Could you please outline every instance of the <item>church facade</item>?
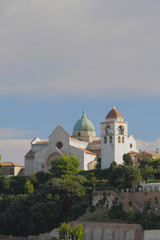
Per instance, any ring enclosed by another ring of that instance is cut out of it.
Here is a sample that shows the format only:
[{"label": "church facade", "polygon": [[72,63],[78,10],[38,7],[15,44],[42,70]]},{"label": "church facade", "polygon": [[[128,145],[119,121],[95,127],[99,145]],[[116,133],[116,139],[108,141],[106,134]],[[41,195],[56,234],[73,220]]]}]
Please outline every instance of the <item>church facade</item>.
[{"label": "church facade", "polygon": [[47,172],[50,167],[50,161],[64,154],[69,155],[67,156],[74,155],[79,159],[80,163],[80,170],[89,170],[94,169],[97,163],[97,158],[101,155],[101,168],[103,169],[108,168],[113,161],[116,161],[120,165],[123,161],[123,154],[128,152],[133,151],[137,152],[136,142],[133,136],[131,135],[128,136],[128,123],[123,121],[123,118],[119,111],[114,107],[108,114],[104,122],[101,123],[101,141],[96,135],[95,129],[93,124],[87,117],[85,111],[83,111],[82,117],[77,121],[73,129],[72,137],[62,128],[59,124],[49,137],[48,140],[43,141],[36,137],[31,143],[31,149],[25,156],[25,176],[38,171],[43,171]]},{"label": "church facade", "polygon": [[79,159],[80,163],[80,170],[87,170],[94,169],[97,163],[97,157],[100,153],[100,145],[101,141],[96,135],[95,129],[93,124],[87,117],[85,111],[83,111],[83,115],[76,123],[74,127],[72,136],[69,135],[61,126],[57,126],[56,128],[49,137],[49,139],[44,141],[40,140],[37,136],[31,143],[31,149],[25,156],[25,176],[35,172],[44,170],[43,171],[47,172],[50,167],[50,161],[56,159],[54,158],[59,157],[64,154],[69,155],[75,155]]}]

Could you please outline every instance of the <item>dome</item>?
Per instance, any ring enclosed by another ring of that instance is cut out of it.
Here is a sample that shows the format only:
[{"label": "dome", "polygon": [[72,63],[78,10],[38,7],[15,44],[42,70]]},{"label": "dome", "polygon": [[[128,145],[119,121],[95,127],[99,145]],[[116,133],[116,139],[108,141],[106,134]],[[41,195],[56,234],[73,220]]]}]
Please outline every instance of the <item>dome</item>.
[{"label": "dome", "polygon": [[105,119],[107,120],[110,119],[116,119],[123,120],[123,118],[121,114],[115,107],[114,105],[113,108],[108,114]]},{"label": "dome", "polygon": [[95,132],[95,128],[92,122],[88,119],[86,115],[85,110],[83,110],[83,114],[81,118],[77,121],[73,129],[73,132]]}]

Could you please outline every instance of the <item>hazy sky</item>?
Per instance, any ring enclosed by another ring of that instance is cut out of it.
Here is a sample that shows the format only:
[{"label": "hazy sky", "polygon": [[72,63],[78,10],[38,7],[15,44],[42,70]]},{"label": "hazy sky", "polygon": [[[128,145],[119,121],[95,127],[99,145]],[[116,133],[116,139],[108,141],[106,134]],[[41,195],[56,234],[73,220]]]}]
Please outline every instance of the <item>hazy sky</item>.
[{"label": "hazy sky", "polygon": [[30,140],[38,135],[42,138],[47,138],[59,123],[71,134],[74,124],[81,116],[83,107],[85,107],[88,116],[92,121],[96,128],[97,135],[100,136],[100,123],[104,118],[115,102],[118,109],[129,123],[130,130],[138,141],[138,147],[154,151],[156,147],[160,147],[160,133],[159,129],[160,115],[160,83],[159,79],[160,73],[160,33],[159,29],[160,23],[160,0],[140,0],[129,1],[109,0],[6,0],[0,0],[0,107],[1,111],[0,132],[0,151],[3,161],[23,162],[23,157],[29,149]]}]

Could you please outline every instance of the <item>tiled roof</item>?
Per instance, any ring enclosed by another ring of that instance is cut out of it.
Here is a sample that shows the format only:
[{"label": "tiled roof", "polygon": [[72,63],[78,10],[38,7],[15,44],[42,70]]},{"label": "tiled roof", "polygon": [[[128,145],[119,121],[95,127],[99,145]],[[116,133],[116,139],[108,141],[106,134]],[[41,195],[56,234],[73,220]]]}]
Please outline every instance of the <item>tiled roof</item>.
[{"label": "tiled roof", "polygon": [[81,141],[81,140],[71,137],[71,140]]},{"label": "tiled roof", "polygon": [[21,165],[11,162],[2,162],[1,165],[2,163],[2,167],[9,166],[21,167],[24,168],[24,167],[25,166]]},{"label": "tiled roof", "polygon": [[79,148],[80,150],[84,152],[89,154],[96,155],[96,153],[92,152],[82,148]]},{"label": "tiled roof", "polygon": [[131,154],[137,154],[139,152],[131,151],[127,153]]},{"label": "tiled roof", "polygon": [[101,140],[94,140],[91,142],[96,143],[101,143]]},{"label": "tiled roof", "polygon": [[94,149],[96,150],[92,150],[90,151],[96,154],[99,155],[101,154],[101,149]]},{"label": "tiled roof", "polygon": [[145,150],[145,153],[149,154],[155,157],[160,157],[160,153],[150,152],[146,152]]},{"label": "tiled roof", "polygon": [[43,141],[35,143],[36,144],[48,144],[50,142],[46,141]]},{"label": "tiled roof", "polygon": [[108,114],[105,119],[109,119],[116,118],[114,119],[121,118],[123,119],[123,118],[119,111],[118,110],[113,108]]}]

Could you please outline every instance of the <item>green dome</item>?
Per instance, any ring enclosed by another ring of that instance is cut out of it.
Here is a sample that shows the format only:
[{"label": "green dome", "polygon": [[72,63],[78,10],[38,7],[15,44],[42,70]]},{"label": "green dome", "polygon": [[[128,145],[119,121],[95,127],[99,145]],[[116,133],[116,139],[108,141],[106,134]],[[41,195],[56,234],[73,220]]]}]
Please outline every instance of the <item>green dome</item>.
[{"label": "green dome", "polygon": [[88,119],[86,115],[85,110],[83,110],[83,114],[81,118],[77,121],[73,129],[73,132],[83,132],[81,131],[86,132],[95,132],[95,129],[93,123]]}]

